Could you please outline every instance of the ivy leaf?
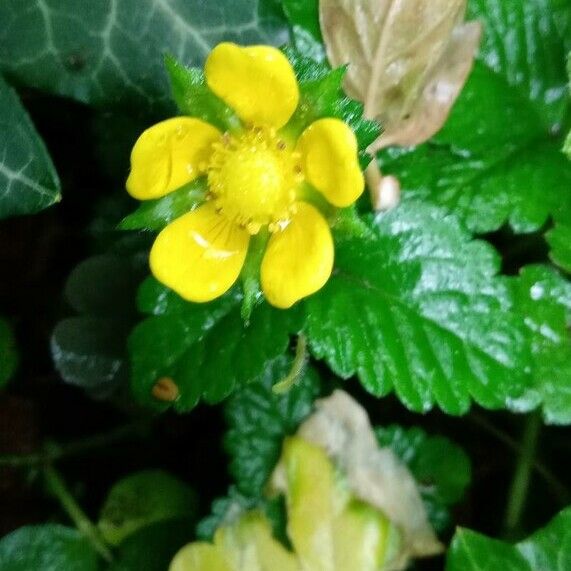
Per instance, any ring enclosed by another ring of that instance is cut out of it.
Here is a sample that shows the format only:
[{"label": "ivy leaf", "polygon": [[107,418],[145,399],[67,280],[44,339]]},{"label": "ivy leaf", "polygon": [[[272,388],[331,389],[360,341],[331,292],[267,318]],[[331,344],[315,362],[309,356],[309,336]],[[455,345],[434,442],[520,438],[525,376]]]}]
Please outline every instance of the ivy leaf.
[{"label": "ivy leaf", "polygon": [[429,436],[422,428],[415,427],[407,429],[396,425],[375,428],[376,435],[380,445],[390,447],[393,451],[409,468],[417,483],[432,526],[438,531],[444,531],[450,524],[451,517],[449,511],[452,506],[461,500],[471,481],[471,467],[469,458],[461,448],[445,437]]},{"label": "ivy leaf", "polygon": [[366,390],[379,397],[394,390],[403,404],[413,411],[427,411],[436,404],[449,414],[462,414],[468,409],[472,398],[484,407],[525,409],[531,405],[523,398],[530,384],[531,347],[523,320],[515,313],[510,288],[504,279],[496,276],[499,268],[499,257],[488,244],[470,240],[468,233],[452,218],[439,209],[419,204],[408,204],[379,216],[371,226],[371,238],[338,240],[336,251],[336,271],[325,287],[306,301],[308,342],[315,357],[324,359],[338,376],[345,378],[357,375]]},{"label": "ivy leaf", "polygon": [[153,396],[153,389],[161,379],[168,379],[169,384],[174,383],[178,394],[173,406],[179,411],[189,411],[203,398],[210,403],[219,402],[240,386],[258,379],[274,361],[286,352],[290,336],[299,332],[302,326],[301,311],[280,311],[264,303],[254,308],[249,322],[245,323],[240,315],[242,297],[236,290],[209,304],[198,304],[186,302],[173,292],[160,285],[150,278],[142,286],[139,298],[140,310],[154,315],[138,325],[131,334],[129,344],[132,368],[132,388],[135,395],[141,402],[150,406],[165,408],[174,402],[162,402]]},{"label": "ivy leaf", "polygon": [[23,3],[18,0],[5,0],[0,5],[0,68],[20,83],[97,106],[163,111],[171,109],[163,61],[164,53],[174,54],[178,60],[193,65],[201,65],[208,52],[220,41],[232,41],[242,44],[283,44],[288,38],[285,20],[273,1],[223,0],[207,7],[202,0],[115,0],[91,3],[87,8],[83,0],[56,1],[46,4],[38,0]]},{"label": "ivy leaf", "polygon": [[571,7],[567,3],[557,14],[550,9],[551,0],[533,0],[523,3],[518,0],[476,0],[470,3],[469,17],[481,19],[485,27],[484,43],[476,66],[446,125],[433,141],[414,149],[390,149],[379,156],[382,172],[398,176],[403,190],[403,200],[423,199],[442,205],[460,217],[473,232],[480,233],[495,231],[507,222],[517,232],[533,232],[542,228],[550,216],[558,223],[566,223],[571,217],[571,165],[561,152],[562,142],[559,132],[568,107],[565,63],[566,49],[559,24],[571,17]]},{"label": "ivy leaf", "polygon": [[321,0],[319,4],[321,26],[329,61],[335,66],[350,64],[344,87],[350,96],[364,103],[366,116],[380,121],[386,129],[375,148],[393,145],[412,145],[424,142],[442,127],[469,73],[480,38],[481,28],[477,22],[463,23],[467,0],[416,0],[396,2],[389,1]]},{"label": "ivy leaf", "polygon": [[286,394],[275,394],[272,390],[273,385],[288,374],[291,366],[291,359],[281,358],[269,368],[261,381],[247,386],[235,393],[225,404],[225,416],[229,427],[225,439],[225,447],[231,457],[230,470],[239,492],[249,497],[261,497],[264,487],[280,457],[283,439],[296,431],[301,421],[312,411],[313,403],[319,392],[319,383],[317,374],[310,368]]},{"label": "ivy leaf", "polygon": [[5,571],[53,571],[57,570],[74,571],[97,571],[99,567],[97,555],[85,537],[80,534],[77,530],[54,524],[29,526],[18,529],[0,540],[0,570]]},{"label": "ivy leaf", "polygon": [[14,336],[8,321],[0,317],[0,389],[5,386],[7,382],[11,379],[15,372],[19,361],[19,357]]},{"label": "ivy leaf", "polygon": [[567,508],[561,512],[544,528],[538,531],[525,541],[512,545],[496,540],[466,529],[458,529],[453,539],[447,558],[446,571],[495,571],[500,568],[512,571],[565,571],[571,568],[571,508]]},{"label": "ivy leaf", "polygon": [[571,284],[550,268],[541,266],[530,266],[523,269],[520,276],[514,284],[516,289],[515,295],[519,310],[526,318],[526,323],[533,335],[533,346],[535,387],[542,405],[545,422],[555,424],[571,424],[571,338],[569,334],[568,327],[571,322]]},{"label": "ivy leaf", "polygon": [[48,152],[42,140],[14,90],[6,84],[0,75],[0,130],[3,134],[0,146],[0,219],[10,216],[36,213],[60,200],[60,182]]},{"label": "ivy leaf", "polygon": [[323,61],[325,58],[325,53],[319,20],[319,13],[318,0],[282,0],[283,7],[285,14],[289,21],[291,28],[292,43],[299,52],[317,61]]},{"label": "ivy leaf", "polygon": [[187,519],[189,530],[196,511],[196,496],[193,490],[184,483],[167,473],[159,470],[150,470],[130,474],[115,484],[109,493],[102,508],[98,526],[105,540],[112,545],[122,544],[126,539],[142,529],[156,523],[175,519]]}]

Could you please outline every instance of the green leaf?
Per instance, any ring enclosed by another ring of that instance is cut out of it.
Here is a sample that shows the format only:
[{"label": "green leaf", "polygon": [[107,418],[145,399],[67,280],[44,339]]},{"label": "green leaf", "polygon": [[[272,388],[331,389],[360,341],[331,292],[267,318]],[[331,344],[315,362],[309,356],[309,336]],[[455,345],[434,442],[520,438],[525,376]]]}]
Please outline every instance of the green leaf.
[{"label": "green leaf", "polygon": [[496,540],[466,529],[458,529],[453,539],[447,558],[446,571],[496,571],[501,568],[510,571],[566,571],[571,568],[571,507],[560,512],[544,529],[538,531],[525,541],[512,545]]},{"label": "green leaf", "polygon": [[284,50],[294,69],[298,78],[300,90],[300,101],[297,109],[286,128],[294,138],[299,136],[305,128],[318,119],[326,117],[336,117],[346,122],[355,133],[362,155],[368,146],[377,139],[381,131],[380,125],[374,121],[363,119],[363,105],[345,96],[342,89],[342,84],[346,71],[345,67],[332,70],[326,63],[319,63],[289,48]]},{"label": "green leaf", "polygon": [[161,198],[142,202],[136,210],[123,219],[119,225],[120,230],[136,230],[140,229],[156,231],[160,231],[172,221],[197,207],[204,201],[207,190],[205,178],[200,178]]},{"label": "green leaf", "polygon": [[530,266],[523,269],[519,278],[515,282],[515,294],[518,308],[525,317],[526,323],[533,336],[533,345],[535,388],[541,401],[545,422],[555,424],[571,424],[571,337],[567,328],[571,321],[571,284],[550,268],[541,266]]},{"label": "green leaf", "polygon": [[225,416],[229,427],[225,439],[225,447],[231,457],[230,470],[239,492],[249,497],[261,497],[267,481],[280,456],[283,439],[295,432],[303,419],[311,413],[314,401],[319,392],[319,381],[315,371],[309,369],[287,393],[278,395],[272,391],[272,386],[289,372],[291,365],[291,359],[283,358],[276,361],[266,372],[261,382],[246,386],[235,393],[225,404]]},{"label": "green leaf", "polygon": [[400,459],[405,462],[416,480],[432,525],[438,531],[442,531],[449,527],[451,518],[449,508],[461,500],[471,481],[471,467],[469,458],[461,448],[445,437],[429,436],[423,429],[415,427],[407,429],[396,425],[385,427],[377,427],[375,431],[380,445],[391,448]]},{"label": "green leaf", "polygon": [[107,571],[165,571],[175,555],[181,548],[193,539],[192,528],[192,521],[187,519],[178,519],[154,524],[144,528],[132,534],[123,541],[117,550],[114,561]]},{"label": "green leaf", "polygon": [[407,204],[377,217],[369,239],[338,239],[336,250],[336,270],[326,286],[318,293],[307,300],[307,333],[311,350],[315,357],[324,359],[337,375],[347,379],[356,374],[367,391],[379,397],[394,390],[403,404],[413,411],[427,411],[436,404],[449,414],[462,414],[468,410],[472,398],[484,407],[525,409],[531,405],[523,398],[530,384],[531,347],[524,321],[513,309],[512,293],[505,279],[497,276],[500,258],[488,244],[470,240],[469,234],[452,218],[439,209],[420,204]]},{"label": "green leaf", "polygon": [[146,249],[138,247],[133,252],[124,255],[106,254],[92,257],[80,263],[71,273],[65,287],[66,298],[79,315],[63,319],[55,326],[51,339],[51,351],[55,366],[66,383],[84,388],[93,398],[107,398],[116,392],[119,387],[126,384],[128,369],[126,362],[127,337],[136,320],[135,298],[138,284],[146,272]]},{"label": "green leaf", "polygon": [[546,237],[547,241],[551,247],[551,251],[550,256],[553,262],[568,272],[571,272],[571,224],[566,224],[557,224],[552,230],[547,233]]},{"label": "green leaf", "polygon": [[[156,523],[176,519],[192,520],[196,510],[196,496],[193,490],[184,483],[164,471],[156,470],[149,470],[130,474],[115,484],[111,490],[102,508],[98,526],[105,540],[112,545],[118,545],[140,530]],[[192,528],[189,522],[188,529]]]},{"label": "green leaf", "polygon": [[19,361],[19,357],[14,336],[8,321],[0,317],[0,389],[5,386],[15,373]]},{"label": "green leaf", "polygon": [[40,525],[23,527],[0,539],[0,570],[5,571],[95,571],[99,569],[96,552],[92,548],[87,540],[77,530],[54,524]]},{"label": "green leaf", "polygon": [[170,80],[173,98],[179,109],[183,114],[199,118],[217,127],[222,131],[232,130],[240,126],[240,121],[232,109],[214,94],[207,85],[204,74],[200,68],[188,68],[182,65],[171,56],[167,56],[165,62]]},{"label": "green leaf", "polygon": [[283,9],[291,25],[292,37],[292,41],[296,49],[301,53],[318,61],[325,60],[325,54],[319,21],[319,9],[317,0],[283,0]]},{"label": "green leaf", "polygon": [[551,216],[557,221],[567,221],[571,216],[571,165],[561,152],[562,141],[560,132],[568,109],[567,79],[565,69],[566,49],[557,22],[571,16],[571,6],[562,7],[558,15],[550,10],[551,0],[473,0],[468,17],[483,20],[485,29],[483,46],[476,66],[446,125],[433,141],[414,149],[389,149],[379,156],[383,172],[397,176],[401,182],[404,200],[423,199],[442,205],[459,216],[474,233],[494,232],[507,221],[516,232],[539,231]]},{"label": "green leaf", "polygon": [[286,42],[288,37],[285,20],[271,0],[222,0],[207,6],[200,0],[114,0],[86,4],[83,0],[56,0],[47,4],[39,0],[5,0],[0,5],[0,68],[20,83],[97,106],[136,109],[170,111],[171,107],[163,61],[165,53],[174,54],[179,61],[200,66],[208,52],[220,41],[232,41],[242,44],[280,44]]},{"label": "green leaf", "polygon": [[167,378],[173,380],[180,393],[173,406],[179,411],[191,410],[202,397],[209,403],[220,402],[238,387],[258,379],[274,361],[286,352],[290,336],[301,330],[301,313],[296,310],[284,311],[273,308],[264,303],[255,308],[248,322],[243,321],[240,313],[241,295],[234,290],[214,302],[206,304],[188,303],[150,278],[142,286],[139,298],[140,310],[154,315],[138,325],[130,336],[129,345],[132,367],[132,389],[139,401],[150,406],[165,408],[171,403],[162,403],[152,396],[152,390],[159,379]]},{"label": "green leaf", "polygon": [[[60,200],[60,182],[50,157],[41,138],[14,90],[6,84],[0,75],[0,130],[3,134],[0,146],[0,219],[10,216],[36,213]],[[3,10],[0,5],[0,15]]]}]

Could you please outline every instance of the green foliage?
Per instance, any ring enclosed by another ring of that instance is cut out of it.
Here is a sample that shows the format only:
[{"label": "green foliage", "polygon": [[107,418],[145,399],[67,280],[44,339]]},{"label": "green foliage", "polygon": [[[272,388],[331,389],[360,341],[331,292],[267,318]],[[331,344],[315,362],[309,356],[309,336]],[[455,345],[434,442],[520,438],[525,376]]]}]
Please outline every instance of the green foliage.
[{"label": "green foliage", "polygon": [[118,545],[141,530],[157,523],[172,520],[185,519],[187,529],[191,529],[192,520],[196,510],[196,497],[194,491],[181,481],[167,473],[159,470],[149,470],[131,474],[116,483],[110,491],[101,510],[98,526],[105,540],[112,545]]},{"label": "green foliage", "polygon": [[282,44],[288,37],[285,20],[273,0],[263,0],[254,3],[249,0],[221,0],[207,7],[202,0],[119,0],[86,3],[82,0],[59,0],[46,4],[38,0],[5,0],[0,5],[0,68],[20,83],[97,106],[143,109],[172,110],[162,61],[165,53],[175,54],[180,61],[199,66],[212,47],[222,40],[248,44],[265,43]]},{"label": "green foliage", "polygon": [[512,545],[495,540],[466,529],[458,529],[453,539],[449,552],[445,571],[495,571],[502,569],[513,571],[565,571],[571,567],[571,508],[567,508],[561,512],[543,529],[537,532],[525,541]]},{"label": "green foliage", "polygon": [[5,571],[72,571],[98,571],[99,567],[96,554],[88,542],[77,530],[54,524],[23,527],[0,539],[0,570]]},{"label": "green foliage", "polygon": [[293,44],[298,51],[316,60],[321,61],[325,56],[319,22],[319,9],[317,0],[283,0],[283,5],[284,11],[290,23],[292,39]]},{"label": "green foliage", "polygon": [[482,19],[485,29],[483,45],[476,66],[445,127],[432,141],[413,149],[390,149],[379,156],[384,172],[394,174],[401,180],[405,200],[423,199],[445,206],[461,218],[473,232],[492,232],[508,222],[516,232],[529,232],[541,229],[551,215],[558,224],[571,218],[571,165],[561,153],[562,142],[560,132],[568,110],[567,76],[565,69],[566,48],[562,26],[571,19],[571,5],[563,3],[558,12],[550,11],[551,0],[533,0],[523,3],[518,0],[472,0],[468,17]]},{"label": "green foliage", "polygon": [[471,481],[471,467],[469,458],[461,448],[445,437],[428,435],[425,431],[417,427],[406,429],[400,426],[394,425],[386,427],[377,427],[375,431],[380,445],[390,447],[393,451],[408,467],[416,480],[432,525],[438,531],[442,531],[451,525],[450,508],[461,500]]},{"label": "green foliage", "polygon": [[114,561],[107,569],[111,571],[165,571],[178,550],[193,539],[192,534],[192,528],[188,519],[172,520],[151,525],[140,530],[131,535],[123,541],[117,550]]},{"label": "green foliage", "polygon": [[553,262],[571,274],[571,224],[562,224],[558,224],[550,231],[546,235],[547,241],[551,247],[551,251],[550,255]]},{"label": "green foliage", "polygon": [[543,404],[543,412],[546,423],[571,424],[571,339],[568,328],[571,323],[571,284],[550,268],[542,266],[531,266],[523,269],[519,278],[515,283],[515,295],[517,305],[522,314],[526,316],[526,323],[533,337],[534,372],[536,388],[539,399]]},{"label": "green foliage", "polygon": [[266,372],[261,380],[238,391],[229,399],[225,407],[225,414],[228,425],[228,431],[225,438],[225,447],[230,456],[230,471],[234,479],[238,491],[248,497],[262,497],[265,485],[280,456],[283,439],[297,430],[299,424],[312,410],[314,401],[319,392],[319,382],[315,371],[309,369],[287,393],[279,395],[272,392],[272,386],[287,374],[291,365],[291,359],[282,358],[276,361]]},{"label": "green foliage", "polygon": [[14,90],[6,84],[0,75],[0,130],[2,134],[0,145],[0,219],[10,216],[36,213],[60,200],[60,181],[43,142]]},{"label": "green foliage", "polygon": [[0,317],[0,390],[11,379],[15,372],[19,361],[19,357],[13,333],[9,323],[4,319]]},{"label": "green foliage", "polygon": [[222,131],[232,130],[240,125],[240,121],[234,112],[210,90],[206,83],[204,74],[200,68],[188,68],[180,64],[172,56],[168,56],[165,61],[170,80],[173,98],[179,110],[185,115],[199,118],[217,127]]},{"label": "green foliage", "polygon": [[271,307],[264,303],[254,309],[248,322],[243,322],[240,311],[242,298],[235,290],[209,304],[187,303],[174,293],[150,278],[141,287],[139,298],[140,310],[152,315],[136,327],[130,337],[129,346],[132,365],[132,389],[139,401],[152,406],[165,408],[170,403],[162,403],[152,396],[152,389],[160,378],[171,378],[178,388],[179,396],[173,404],[178,411],[189,411],[202,398],[211,403],[222,400],[238,387],[259,379],[274,360],[282,356],[288,347],[290,335],[296,334],[302,327],[301,312],[296,310],[285,312]]},{"label": "green foliage", "polygon": [[119,225],[120,230],[135,230],[142,229],[147,230],[160,231],[176,218],[192,210],[204,201],[206,193],[206,182],[204,178],[200,178],[161,198],[142,202],[136,210],[123,219]]},{"label": "green foliage", "polygon": [[513,296],[504,278],[496,276],[500,262],[495,251],[483,242],[473,241],[455,220],[438,209],[426,205],[409,203],[378,217],[372,225],[370,239],[339,239],[336,248],[336,272],[321,291],[307,300],[307,333],[311,350],[315,357],[324,359],[334,372],[343,378],[357,375],[365,388],[374,395],[382,396],[394,389],[402,403],[411,410],[426,411],[436,404],[449,414],[462,414],[469,408],[471,398],[487,408],[526,407],[525,397],[531,381],[529,371],[531,356],[530,344],[523,320],[513,309]]},{"label": "green foliage", "polygon": [[94,397],[108,397],[127,382],[126,349],[128,335],[136,319],[135,295],[136,289],[144,274],[142,254],[146,257],[146,249],[139,246],[131,255],[121,255],[113,252],[89,258],[78,265],[70,275],[65,288],[66,299],[79,315],[62,319],[53,330],[51,341],[51,353],[57,370],[67,383],[81,387]]}]

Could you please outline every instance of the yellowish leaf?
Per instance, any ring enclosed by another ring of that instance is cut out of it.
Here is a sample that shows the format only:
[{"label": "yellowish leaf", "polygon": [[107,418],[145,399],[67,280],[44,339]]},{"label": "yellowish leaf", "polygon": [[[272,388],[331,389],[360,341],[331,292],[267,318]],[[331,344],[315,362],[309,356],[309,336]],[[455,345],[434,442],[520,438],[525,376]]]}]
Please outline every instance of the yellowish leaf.
[{"label": "yellowish leaf", "polygon": [[442,127],[471,69],[475,52],[481,35],[481,26],[477,23],[463,23],[467,0],[320,0],[320,22],[329,60],[333,66],[349,65],[344,87],[350,96],[364,103],[366,117],[380,121],[385,130],[379,140],[373,144],[370,151],[391,145],[412,145],[424,142]]}]

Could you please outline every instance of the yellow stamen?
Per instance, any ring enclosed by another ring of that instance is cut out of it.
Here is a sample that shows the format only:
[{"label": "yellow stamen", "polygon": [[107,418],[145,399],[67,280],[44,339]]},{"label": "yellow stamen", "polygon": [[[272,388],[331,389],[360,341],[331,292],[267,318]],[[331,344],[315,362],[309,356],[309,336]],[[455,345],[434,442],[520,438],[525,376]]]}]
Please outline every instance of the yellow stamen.
[{"label": "yellow stamen", "polygon": [[271,232],[287,223],[293,212],[293,206],[296,196],[296,189],[302,180],[299,155],[289,147],[276,133],[274,129],[266,127],[256,127],[247,130],[237,137],[226,135],[213,147],[214,151],[207,167],[209,188],[216,207],[225,217],[243,227],[251,234],[257,234],[262,226],[268,225]]}]

